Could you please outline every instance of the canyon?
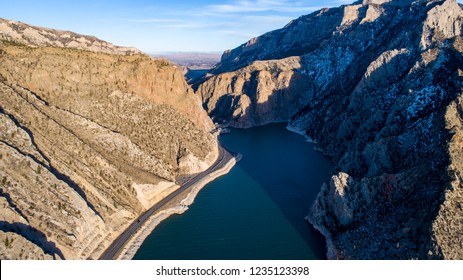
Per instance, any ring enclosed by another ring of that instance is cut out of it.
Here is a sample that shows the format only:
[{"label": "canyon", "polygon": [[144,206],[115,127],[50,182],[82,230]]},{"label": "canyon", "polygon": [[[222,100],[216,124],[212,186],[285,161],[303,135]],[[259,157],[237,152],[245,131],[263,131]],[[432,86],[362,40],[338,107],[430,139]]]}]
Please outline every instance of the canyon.
[{"label": "canyon", "polygon": [[219,141],[210,133],[216,125],[248,128],[276,122],[288,122],[288,128],[303,135],[316,144],[316,149],[336,163],[329,180],[323,183],[306,219],[326,238],[328,259],[463,259],[463,37],[463,8],[454,0],[360,0],[351,5],[322,9],[294,20],[281,29],[266,33],[224,53],[219,63],[188,87],[179,67],[164,59],[154,59],[133,48],[119,47],[90,36],[32,26],[10,20],[0,19],[0,182],[0,259],[96,259],[122,231],[142,213],[168,194],[179,188],[176,178],[206,170],[217,158]]},{"label": "canyon", "polygon": [[463,259],[463,205],[462,167],[463,104],[462,94],[463,10],[456,1],[365,0],[335,8],[326,8],[294,20],[281,29],[269,32],[223,54],[221,62],[193,86],[201,96],[204,106],[214,121],[244,128],[282,121],[289,121],[289,127],[316,142],[318,150],[331,157],[336,166],[330,180],[324,184],[307,218],[327,239],[327,257],[331,259]]},{"label": "canyon", "polygon": [[178,67],[165,60],[152,58],[134,49],[115,46],[92,37],[67,32],[41,28],[7,20],[0,20],[0,127],[0,155],[1,205],[0,238],[1,242],[0,259],[97,259],[119,234],[142,213],[164,197],[180,187],[175,178],[180,175],[195,174],[208,168],[218,157],[218,141],[209,132],[214,126],[197,97],[186,83]]}]

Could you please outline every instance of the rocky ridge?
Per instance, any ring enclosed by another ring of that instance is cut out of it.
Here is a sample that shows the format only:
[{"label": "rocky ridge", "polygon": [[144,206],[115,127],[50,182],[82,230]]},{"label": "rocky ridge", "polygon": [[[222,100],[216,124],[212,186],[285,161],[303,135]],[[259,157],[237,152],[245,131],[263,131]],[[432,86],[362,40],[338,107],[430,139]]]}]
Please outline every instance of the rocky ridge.
[{"label": "rocky ridge", "polygon": [[180,174],[192,174],[206,169],[217,157],[217,140],[208,132],[213,126],[199,100],[187,85],[178,69],[165,60],[156,60],[142,54],[117,54],[52,46],[26,45],[10,39],[0,41],[0,182],[0,240],[0,259],[30,259],[55,258],[76,259],[97,258],[105,249],[138,215],[178,187],[175,178]]},{"label": "rocky ridge", "polygon": [[[461,142],[463,118],[462,88],[463,64],[463,10],[455,0],[437,1],[378,1],[358,2],[337,8],[324,9],[295,20],[282,29],[264,34],[223,55],[221,63],[210,73],[211,77],[198,86],[198,93],[203,96],[204,106],[215,120],[224,121],[241,128],[282,120],[271,116],[261,117],[256,109],[262,106],[268,111],[285,109],[291,126],[317,141],[317,147],[337,163],[332,178],[322,188],[308,218],[312,224],[324,234],[327,240],[329,258],[378,259],[463,259],[463,220],[462,149]],[[292,84],[282,85],[278,79],[279,75],[300,77]],[[287,104],[267,101],[282,93],[286,95]],[[267,102],[260,101],[266,92],[272,92],[265,97]],[[294,100],[307,104],[294,104]]]},{"label": "rocky ridge", "polygon": [[0,18],[0,40],[2,40],[19,43],[33,47],[43,47],[47,46],[54,47],[61,47],[72,48],[96,52],[102,52],[112,54],[129,55],[142,53],[138,49],[134,48],[116,46],[108,42],[99,39],[93,36],[89,36],[73,33],[75,32],[64,31],[40,27],[35,26],[12,20],[8,20]]}]

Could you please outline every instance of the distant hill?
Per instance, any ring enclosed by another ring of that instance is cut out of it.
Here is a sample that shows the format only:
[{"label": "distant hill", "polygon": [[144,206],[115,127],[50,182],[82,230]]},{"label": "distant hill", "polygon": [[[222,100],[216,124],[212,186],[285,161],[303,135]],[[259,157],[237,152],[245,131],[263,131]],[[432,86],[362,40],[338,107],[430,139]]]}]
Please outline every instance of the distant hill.
[{"label": "distant hill", "polygon": [[209,53],[187,52],[176,52],[172,53],[153,54],[150,56],[169,59],[171,61],[181,66],[184,66],[192,70],[209,69],[216,65],[220,61],[221,57],[221,53]]},{"label": "distant hill", "polygon": [[98,52],[121,55],[128,55],[139,54],[142,52],[136,48],[116,46],[108,42],[99,39],[93,36],[83,35],[72,32],[40,27],[35,26],[12,20],[9,20],[0,18],[0,40],[2,40],[27,45],[31,47],[62,47],[71,48],[89,51]]}]

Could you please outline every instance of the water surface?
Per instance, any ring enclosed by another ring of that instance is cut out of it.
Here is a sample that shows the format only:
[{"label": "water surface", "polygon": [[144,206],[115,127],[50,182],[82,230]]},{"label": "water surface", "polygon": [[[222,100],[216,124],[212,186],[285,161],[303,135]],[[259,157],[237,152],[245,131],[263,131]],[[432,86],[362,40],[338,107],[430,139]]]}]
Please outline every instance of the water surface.
[{"label": "water surface", "polygon": [[245,130],[239,129],[231,129],[232,133],[219,136],[221,143],[231,151],[241,153],[244,157],[228,174],[210,183],[199,193],[190,209],[181,215],[173,216],[162,222],[144,242],[133,259],[325,259],[325,240],[305,219],[322,183],[328,179],[333,164],[325,157],[312,149],[314,145],[309,143],[301,136],[285,129],[286,124],[273,124]]}]

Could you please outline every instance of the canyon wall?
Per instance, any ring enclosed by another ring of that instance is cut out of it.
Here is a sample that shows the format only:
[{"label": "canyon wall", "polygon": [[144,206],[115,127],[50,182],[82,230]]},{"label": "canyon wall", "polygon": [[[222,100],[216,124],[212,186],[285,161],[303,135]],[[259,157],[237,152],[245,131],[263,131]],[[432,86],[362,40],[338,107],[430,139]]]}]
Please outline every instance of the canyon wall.
[{"label": "canyon wall", "polygon": [[[197,91],[203,98],[204,106],[215,120],[239,127],[246,127],[282,120],[286,115],[291,126],[315,140],[319,149],[332,158],[336,165],[332,178],[323,185],[317,199],[311,209],[308,219],[327,239],[328,258],[355,259],[463,259],[463,222],[462,147],[461,143],[463,110],[462,98],[463,54],[463,10],[455,0],[437,1],[404,1],[365,1],[330,9],[323,9],[293,21],[283,28],[255,38],[233,50],[225,52],[220,63],[204,78]],[[263,108],[267,111],[283,112],[283,115],[260,115],[257,108]],[[294,83],[283,84],[278,78],[282,77],[298,77]],[[262,92],[271,92],[265,98],[266,102],[261,102]],[[275,99],[282,102],[267,102]]]},{"label": "canyon wall", "polygon": [[[153,59],[139,52],[113,46],[88,36],[74,35],[82,43],[79,47],[53,42],[55,36],[69,33],[23,25],[15,29],[16,22],[1,20],[0,25],[0,120],[0,209],[0,259],[39,259],[46,258],[77,259],[98,258],[111,242],[140,214],[177,188],[176,177],[181,174],[193,174],[204,170],[214,162],[218,155],[217,141],[208,131],[213,128],[212,122],[203,109],[200,100],[187,85],[178,69],[167,61]],[[38,32],[53,41],[39,44],[32,43]],[[11,35],[11,30],[16,30],[16,35]]]}]

